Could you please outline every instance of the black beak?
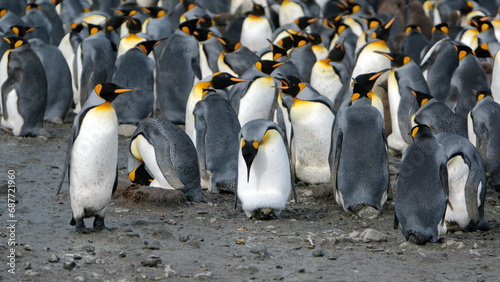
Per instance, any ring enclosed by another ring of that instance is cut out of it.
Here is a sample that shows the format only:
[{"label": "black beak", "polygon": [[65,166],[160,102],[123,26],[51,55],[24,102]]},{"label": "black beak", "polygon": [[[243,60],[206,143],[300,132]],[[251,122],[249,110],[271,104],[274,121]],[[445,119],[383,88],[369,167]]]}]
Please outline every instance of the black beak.
[{"label": "black beak", "polygon": [[246,164],[247,168],[247,183],[249,180],[250,168],[253,161],[257,153],[258,149],[254,147],[252,143],[246,142],[242,148],[242,154]]}]

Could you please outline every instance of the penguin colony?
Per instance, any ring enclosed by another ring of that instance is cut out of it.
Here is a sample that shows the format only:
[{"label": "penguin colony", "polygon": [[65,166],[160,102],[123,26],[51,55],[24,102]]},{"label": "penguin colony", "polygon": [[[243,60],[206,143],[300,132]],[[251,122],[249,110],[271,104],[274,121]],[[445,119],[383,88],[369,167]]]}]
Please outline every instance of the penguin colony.
[{"label": "penguin colony", "polygon": [[[203,188],[212,193],[232,192],[248,218],[275,218],[285,209],[297,183],[330,184],[336,202],[347,212],[356,212],[366,207],[381,211],[388,197],[394,198],[396,228],[400,228],[406,240],[418,244],[437,241],[446,231],[447,224],[456,224],[464,231],[489,230],[484,214],[484,200],[488,190],[500,191],[500,55],[500,0],[385,1],[381,0],[263,0],[256,1],[152,0],[123,1],[117,0],[0,0],[0,48],[1,126],[17,137],[45,136],[44,121],[61,125],[70,114],[76,114],[69,139],[62,185],[67,171],[72,210],[72,223],[81,234],[105,229],[105,212],[117,184],[117,124],[130,124],[138,126],[129,142],[128,175],[131,182],[158,188],[182,190],[190,201],[204,201]],[[395,188],[389,185],[389,155],[402,159]],[[83,220],[94,216],[93,228],[86,227]],[[400,3],[398,10],[387,8],[392,1]]]}]

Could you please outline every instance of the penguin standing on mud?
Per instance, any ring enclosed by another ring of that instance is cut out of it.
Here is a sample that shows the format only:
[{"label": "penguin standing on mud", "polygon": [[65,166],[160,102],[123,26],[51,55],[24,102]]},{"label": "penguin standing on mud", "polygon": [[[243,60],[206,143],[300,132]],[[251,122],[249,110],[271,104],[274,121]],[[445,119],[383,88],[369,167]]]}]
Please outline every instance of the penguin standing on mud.
[{"label": "penguin standing on mud", "polygon": [[143,178],[145,169],[151,177],[151,181],[149,186],[167,189],[175,189],[180,190],[185,194],[189,201],[199,202],[204,200],[204,196],[201,191],[199,166],[195,147],[185,132],[175,124],[163,118],[146,118],[140,122],[130,140],[128,160],[128,172],[129,179],[133,182],[145,182]]},{"label": "penguin standing on mud", "polygon": [[3,39],[9,43],[12,48],[5,52],[0,64],[1,107],[3,115],[1,121],[2,127],[10,129],[15,136],[28,137],[33,137],[46,134],[43,128],[44,115],[47,105],[47,81],[45,72],[42,64],[38,56],[25,39],[18,37],[4,37]]},{"label": "penguin standing on mud", "polygon": [[285,209],[286,203],[291,193],[293,186],[290,163],[282,132],[276,123],[263,119],[256,119],[247,123],[242,127],[240,135],[240,147],[238,155],[238,176],[237,197],[241,201],[243,210],[248,218],[265,219],[280,215],[281,211]]},{"label": "penguin standing on mud", "polygon": [[[103,83],[95,86],[94,91],[104,101],[100,104],[87,107],[81,110],[74,120],[72,131],[68,144],[68,148],[62,177],[57,194],[60,190],[67,170],[69,179],[71,204],[73,215],[70,225],[75,225],[77,233],[86,233],[106,229],[104,222],[105,213],[111,198],[112,193],[116,190],[118,173],[117,169],[118,147],[118,122],[116,113],[111,103],[119,94],[131,91],[131,89],[122,88],[112,83]],[[94,217],[93,228],[86,228],[83,218]]]},{"label": "penguin standing on mud", "polygon": [[330,155],[334,157],[332,161],[332,178],[334,186],[335,198],[338,204],[342,205],[345,211],[358,211],[365,206],[370,206],[380,211],[387,198],[387,193],[389,186],[389,174],[387,150],[387,144],[384,131],[384,123],[381,113],[372,103],[372,99],[379,98],[370,90],[375,82],[385,71],[381,72],[359,75],[353,80],[354,86],[350,105],[339,111],[334,129],[332,147]]},{"label": "penguin standing on mud", "polygon": [[431,128],[426,125],[418,125],[412,128],[411,132],[414,142],[404,151],[396,184],[395,207],[395,228],[399,224],[406,240],[415,244],[424,244],[428,242],[437,242],[440,235],[446,233],[445,216],[449,191],[447,166],[448,158],[444,149],[437,141]]},{"label": "penguin standing on mud", "polygon": [[241,129],[236,113],[227,100],[223,97],[214,89],[205,89],[202,95],[205,97],[197,103],[193,111],[196,134],[195,141],[200,166],[201,184],[203,188],[207,188],[212,193],[217,193],[222,190],[228,192],[235,192],[237,181],[238,152],[239,148],[238,136]]}]

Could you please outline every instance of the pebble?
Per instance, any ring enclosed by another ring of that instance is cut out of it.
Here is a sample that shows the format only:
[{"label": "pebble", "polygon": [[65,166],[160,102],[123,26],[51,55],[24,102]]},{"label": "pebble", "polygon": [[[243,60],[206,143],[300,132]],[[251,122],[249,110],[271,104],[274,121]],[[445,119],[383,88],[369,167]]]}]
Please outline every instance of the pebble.
[{"label": "pebble", "polygon": [[74,278],[74,281],[81,282],[85,281],[85,278],[82,276],[78,276]]},{"label": "pebble", "polygon": [[315,257],[323,257],[324,255],[324,251],[320,249],[316,250],[315,249],[312,253],[312,256]]},{"label": "pebble", "polygon": [[443,245],[442,243],[442,248],[445,249],[460,249],[465,248],[465,244],[461,242],[458,242],[454,240],[447,240]]},{"label": "pebble", "polygon": [[254,254],[257,254],[259,258],[266,258],[270,256],[269,251],[268,253],[267,249],[265,245],[257,245],[250,248],[250,252]]},{"label": "pebble", "polygon": [[193,278],[199,280],[212,280],[213,276],[213,274],[214,273],[206,271],[208,272],[204,272],[200,273],[194,275]]},{"label": "pebble", "polygon": [[73,261],[69,262],[64,262],[63,267],[65,269],[72,270],[76,265],[77,264]]},{"label": "pebble", "polygon": [[179,236],[179,241],[182,242],[187,242],[190,238],[190,236],[188,235],[186,236]]},{"label": "pebble", "polygon": [[148,244],[144,247],[143,248],[143,249],[158,250],[162,248],[163,247],[159,241],[154,241]]},{"label": "pebble", "polygon": [[27,270],[25,273],[25,275],[30,276],[35,276],[39,274],[39,273],[33,270]]},{"label": "pebble", "polygon": [[370,229],[368,228],[361,233],[360,236],[365,243],[372,242],[385,242],[388,240],[387,236],[383,233],[373,229]]},{"label": "pebble", "polygon": [[28,270],[32,269],[32,265],[31,262],[27,262],[25,265],[25,268],[23,269]]},{"label": "pebble", "polygon": [[377,218],[380,214],[378,210],[370,206],[363,206],[360,210],[356,212],[356,215],[361,218],[364,219],[373,219]]},{"label": "pebble", "polygon": [[85,245],[82,247],[82,251],[83,250],[90,253],[90,252],[94,252],[95,251],[95,247],[91,245]]},{"label": "pebble", "polygon": [[57,255],[53,254],[49,257],[48,261],[51,263],[55,263],[59,261],[60,259]]},{"label": "pebble", "polygon": [[172,269],[171,265],[167,264],[169,265],[166,265],[164,270],[165,272],[165,277],[168,278],[175,276],[177,273]]},{"label": "pebble", "polygon": [[30,245],[26,244],[25,246],[24,244],[24,249],[27,251],[32,251],[33,249],[34,248]]},{"label": "pebble", "polygon": [[126,253],[123,251],[121,251],[118,256],[121,258],[122,258],[126,257]]},{"label": "pebble", "polygon": [[150,267],[157,267],[161,265],[162,265],[162,260],[159,258],[149,258],[141,262],[142,267],[143,266]]},{"label": "pebble", "polygon": [[470,249],[469,252],[470,254],[477,257],[481,257],[481,254],[476,250]]}]

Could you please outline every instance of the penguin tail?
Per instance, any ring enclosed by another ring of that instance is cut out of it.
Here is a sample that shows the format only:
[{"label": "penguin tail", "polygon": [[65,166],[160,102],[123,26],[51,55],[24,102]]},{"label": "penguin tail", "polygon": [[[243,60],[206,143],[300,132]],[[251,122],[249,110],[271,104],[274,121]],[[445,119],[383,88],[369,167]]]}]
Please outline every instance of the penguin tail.
[{"label": "penguin tail", "polygon": [[414,230],[410,230],[406,232],[405,236],[406,240],[414,244],[421,245],[425,244],[430,241],[432,240],[433,236],[430,234],[424,234],[420,232]]}]

